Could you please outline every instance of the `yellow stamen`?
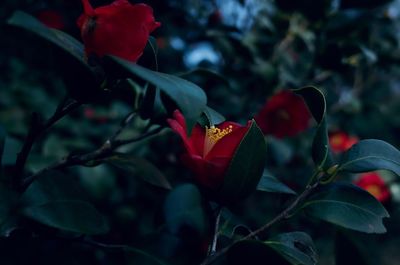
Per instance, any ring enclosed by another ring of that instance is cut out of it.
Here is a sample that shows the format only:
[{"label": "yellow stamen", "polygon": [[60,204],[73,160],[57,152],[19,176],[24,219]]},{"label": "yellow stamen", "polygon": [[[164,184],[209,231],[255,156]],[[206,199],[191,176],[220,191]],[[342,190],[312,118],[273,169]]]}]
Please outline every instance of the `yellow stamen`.
[{"label": "yellow stamen", "polygon": [[203,156],[205,157],[208,153],[218,141],[233,131],[233,127],[234,126],[230,125],[226,128],[221,130],[222,129],[217,128],[214,126],[206,127],[206,131],[204,147],[204,151]]}]

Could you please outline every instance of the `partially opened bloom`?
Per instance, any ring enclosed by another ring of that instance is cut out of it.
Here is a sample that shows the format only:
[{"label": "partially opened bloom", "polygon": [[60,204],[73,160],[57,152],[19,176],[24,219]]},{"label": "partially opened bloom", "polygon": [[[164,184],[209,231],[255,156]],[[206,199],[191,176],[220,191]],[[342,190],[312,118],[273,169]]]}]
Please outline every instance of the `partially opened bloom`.
[{"label": "partially opened bloom", "polygon": [[39,20],[48,27],[56,29],[61,30],[65,28],[65,24],[63,16],[58,12],[53,10],[43,10],[36,14],[37,19]]},{"label": "partially opened bloom", "polygon": [[282,138],[286,136],[293,136],[309,127],[311,116],[309,111],[305,103],[301,97],[288,90],[282,90],[268,99],[264,106],[254,118],[263,133],[272,135],[278,138]]},{"label": "partially opened bloom", "polygon": [[389,189],[386,184],[382,178],[378,173],[374,172],[370,172],[368,173],[364,173],[360,175],[360,176],[355,182],[356,185],[364,189],[374,196],[376,199],[383,203],[387,202],[390,198],[390,193]]},{"label": "partially opened bloom", "polygon": [[173,131],[179,134],[183,141],[186,151],[182,158],[185,165],[194,172],[198,183],[203,186],[212,189],[218,189],[223,183],[224,177],[235,151],[250,127],[251,121],[245,126],[231,122],[224,122],[218,125],[204,128],[197,124],[194,127],[190,136],[187,135],[186,124],[184,117],[177,109],[173,115],[173,119],[168,119],[168,122]]},{"label": "partially opened bloom", "polygon": [[329,141],[331,149],[334,153],[340,153],[346,151],[351,148],[354,144],[358,142],[358,138],[354,136],[350,136],[350,135],[342,131],[335,131],[337,132],[330,133],[329,136]]},{"label": "partially opened bloom", "polygon": [[116,0],[110,5],[99,7],[95,9],[90,5],[89,0],[82,0],[84,12],[78,19],[77,23],[80,29],[85,48],[86,56],[94,54],[100,57],[109,54],[117,56],[133,62],[136,62],[142,54],[148,40],[150,33],[160,26],[160,23],[155,21],[152,8],[144,4],[138,4],[132,5],[126,0]]}]

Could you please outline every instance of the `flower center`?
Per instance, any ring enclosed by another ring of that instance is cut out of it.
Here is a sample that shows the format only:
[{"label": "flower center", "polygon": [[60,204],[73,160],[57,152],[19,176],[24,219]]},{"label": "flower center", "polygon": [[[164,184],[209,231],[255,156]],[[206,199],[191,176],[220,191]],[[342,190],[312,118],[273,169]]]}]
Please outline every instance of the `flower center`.
[{"label": "flower center", "polygon": [[234,126],[230,125],[226,128],[222,129],[217,128],[214,126],[207,127],[205,128],[206,130],[204,148],[203,157],[205,157],[211,150],[216,143],[221,139],[233,131],[233,127]]}]

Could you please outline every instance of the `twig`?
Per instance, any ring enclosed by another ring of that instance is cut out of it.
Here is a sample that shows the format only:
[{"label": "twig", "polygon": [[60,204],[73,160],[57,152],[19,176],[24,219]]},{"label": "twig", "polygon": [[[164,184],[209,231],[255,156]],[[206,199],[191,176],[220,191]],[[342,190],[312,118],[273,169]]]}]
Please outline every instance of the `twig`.
[{"label": "twig", "polygon": [[[89,162],[96,160],[100,160],[104,158],[111,153],[120,146],[128,144],[142,140],[146,138],[154,135],[160,132],[164,127],[159,127],[137,137],[129,139],[123,140],[119,140],[115,139],[119,133],[115,133],[99,148],[91,152],[79,155],[72,155],[65,158],[47,167],[42,169],[36,173],[24,179],[22,184],[23,188],[27,187],[40,175],[47,171],[52,170],[65,168],[77,165],[84,165]],[[124,122],[119,129],[115,132],[122,132],[121,127],[127,126]],[[128,116],[125,120],[132,120]]]},{"label": "twig", "polygon": [[312,185],[307,186],[305,190],[285,209],[279,214],[270,221],[258,229],[252,232],[246,236],[232,243],[228,246],[217,252],[213,255],[207,257],[200,265],[208,265],[213,263],[224,254],[235,244],[242,241],[251,239],[267,229],[276,223],[284,219],[287,219],[292,216],[290,214],[299,204],[301,202],[320,184],[318,180]]},{"label": "twig", "polygon": [[65,97],[60,103],[57,108],[53,115],[43,124],[41,123],[39,115],[36,113],[32,114],[31,122],[29,130],[23,146],[20,152],[18,153],[16,161],[13,182],[13,186],[16,190],[20,188],[21,181],[25,165],[28,158],[30,152],[36,140],[44,133],[53,125],[69,113],[79,107],[82,104],[74,100],[67,105],[68,97]]},{"label": "twig", "polygon": [[211,247],[209,250],[209,256],[214,254],[215,253],[216,253],[218,239],[219,233],[219,225],[222,211],[222,207],[218,207],[217,210],[215,222],[214,233],[214,235]]}]

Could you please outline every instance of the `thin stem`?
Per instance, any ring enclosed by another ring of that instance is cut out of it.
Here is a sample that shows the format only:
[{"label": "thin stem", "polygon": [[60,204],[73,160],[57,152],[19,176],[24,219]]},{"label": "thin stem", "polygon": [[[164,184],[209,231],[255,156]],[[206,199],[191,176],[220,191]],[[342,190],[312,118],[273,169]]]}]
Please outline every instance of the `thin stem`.
[{"label": "thin stem", "polygon": [[219,225],[221,217],[222,209],[222,207],[218,207],[217,210],[216,218],[215,223],[214,231],[214,235],[211,247],[208,255],[212,255],[216,252],[218,240],[219,232]]},{"label": "thin stem", "polygon": [[[22,184],[23,188],[27,188],[37,177],[47,171],[51,170],[60,169],[77,165],[84,165],[91,161],[104,159],[108,155],[113,151],[119,147],[124,145],[139,141],[156,134],[161,131],[164,127],[158,127],[153,130],[143,134],[135,138],[124,140],[120,140],[114,139],[119,135],[115,133],[108,139],[105,142],[101,147],[91,152],[79,155],[68,156],[60,161],[57,162],[24,179]],[[126,120],[131,120],[128,116]],[[120,128],[116,132],[121,131]]]},{"label": "thin stem", "polygon": [[258,229],[252,232],[246,236],[234,242],[228,246],[217,252],[213,255],[206,258],[200,265],[208,265],[213,263],[224,254],[235,244],[241,241],[248,240],[258,235],[276,223],[284,219],[287,219],[291,217],[291,212],[296,209],[299,204],[320,184],[318,180],[312,185],[308,185],[304,191],[285,209],[270,221]]},{"label": "thin stem", "polygon": [[19,190],[21,182],[24,169],[27,160],[35,141],[53,125],[69,113],[79,107],[82,104],[74,100],[67,105],[68,97],[65,97],[60,103],[54,113],[45,123],[41,123],[39,115],[36,113],[32,114],[31,122],[29,130],[23,146],[20,152],[18,153],[15,165],[15,169],[13,181],[13,187]]},{"label": "thin stem", "polygon": [[114,148],[120,147],[120,146],[132,143],[137,142],[151,136],[158,134],[158,133],[164,128],[160,126],[137,137],[132,138],[128,139],[120,140],[115,140],[112,145],[113,145]]}]

